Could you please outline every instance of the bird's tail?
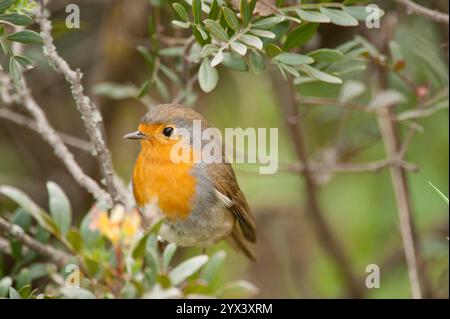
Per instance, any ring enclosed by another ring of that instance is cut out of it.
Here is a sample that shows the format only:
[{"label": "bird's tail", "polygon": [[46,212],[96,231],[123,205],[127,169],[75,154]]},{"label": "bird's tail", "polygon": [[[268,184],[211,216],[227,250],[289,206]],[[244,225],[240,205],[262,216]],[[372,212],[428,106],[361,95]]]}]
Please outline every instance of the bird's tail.
[{"label": "bird's tail", "polygon": [[253,261],[257,261],[257,258],[254,249],[254,245],[247,240],[242,233],[241,229],[236,224],[234,228],[233,226],[233,230],[228,239],[231,245],[237,249],[241,250],[249,259]]}]

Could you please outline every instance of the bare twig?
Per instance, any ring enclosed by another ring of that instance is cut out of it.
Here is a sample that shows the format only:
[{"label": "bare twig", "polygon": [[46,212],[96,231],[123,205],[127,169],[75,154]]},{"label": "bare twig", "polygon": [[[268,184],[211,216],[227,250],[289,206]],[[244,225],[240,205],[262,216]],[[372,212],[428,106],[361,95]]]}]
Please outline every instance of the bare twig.
[{"label": "bare twig", "polygon": [[[33,117],[35,121],[37,131],[42,137],[53,149],[56,156],[62,161],[77,183],[88,191],[98,201],[102,201],[108,204],[112,203],[110,195],[103,190],[93,179],[86,175],[75,160],[73,155],[64,143],[62,139],[53,128],[48,121],[44,112],[34,99],[31,94],[25,80],[23,80],[22,88],[20,90],[16,90],[15,102],[23,105]],[[9,78],[10,76],[5,73],[0,66],[0,78]],[[1,83],[11,82],[8,80],[4,81]],[[9,99],[13,99],[10,95]]]},{"label": "bare twig", "polygon": [[297,157],[304,167],[301,173],[305,183],[308,211],[316,231],[324,248],[327,252],[334,260],[345,279],[348,291],[351,296],[357,298],[361,297],[363,293],[361,282],[353,272],[349,261],[340,242],[326,222],[318,202],[316,187],[314,183],[314,176],[310,169],[310,161],[306,150],[304,136],[299,124],[298,108],[295,90],[292,77],[286,83],[280,76],[279,72],[276,71],[271,74],[274,89],[279,99],[279,104],[282,110]]},{"label": "bare twig", "polygon": [[51,66],[58,72],[64,75],[65,79],[71,85],[71,92],[85,126],[88,135],[94,147],[97,159],[106,187],[114,202],[126,203],[127,197],[125,188],[123,184],[117,182],[113,168],[110,153],[106,146],[102,125],[102,116],[96,105],[84,93],[84,89],[81,83],[82,75],[80,70],[72,70],[68,64],[58,53],[54,45],[51,33],[52,26],[45,13],[38,11],[36,14],[36,19],[40,26],[43,43],[43,51]]},{"label": "bare twig", "polygon": [[[364,105],[354,102],[342,102],[335,99],[318,97],[305,97],[301,99],[302,104],[307,105],[331,105],[357,111],[366,113],[374,116],[379,117],[385,118],[395,122],[401,121],[393,115],[388,113],[383,110],[371,109]],[[408,127],[414,130],[419,132],[424,131],[422,127],[416,123],[412,122],[405,122],[401,123]],[[410,120],[408,119],[403,119],[402,121]],[[414,119],[414,117],[411,118]]]},{"label": "bare twig", "polygon": [[[390,173],[396,200],[398,212],[400,228],[406,262],[408,269],[412,298],[419,299],[424,296],[424,291],[428,286],[425,265],[423,262],[418,245],[418,241],[414,226],[412,207],[407,179],[406,170],[398,166],[390,166]],[[402,148],[395,124],[392,120],[384,118],[378,118],[378,122],[386,153],[388,157],[392,157],[399,153],[401,161],[406,153],[407,144]],[[380,91],[386,90],[388,83],[388,69],[378,66],[376,70],[377,72]],[[388,26],[387,30],[394,30],[396,25],[396,18],[388,16],[385,20]],[[387,44],[392,34],[388,33],[381,37],[383,40],[381,46],[384,51],[387,51]],[[393,105],[389,105],[379,110],[385,112],[395,117],[393,109]],[[414,132],[409,129],[407,140],[411,139]]]},{"label": "bare twig", "polygon": [[[334,173],[363,172],[375,172],[392,166],[401,167],[409,171],[417,171],[419,167],[415,164],[406,162],[406,161],[395,158],[390,158],[377,161],[364,163],[339,163],[331,164],[315,163],[311,162],[308,168],[309,172],[314,174],[318,173],[322,174],[327,173]],[[293,172],[305,172],[305,167],[302,163],[297,163],[280,169],[283,170]]]},{"label": "bare twig", "polygon": [[[37,125],[36,121],[31,118],[5,108],[0,109],[0,118],[8,120],[19,125],[24,126],[30,129],[39,133],[38,125]],[[91,143],[77,137],[66,134],[62,132],[57,132],[56,132],[61,138],[66,145],[74,147],[87,152],[91,152],[93,148]]]},{"label": "bare twig", "polygon": [[38,241],[26,234],[22,228],[18,225],[9,223],[8,221],[0,217],[0,229],[6,233],[16,238],[20,241],[25,245],[31,249],[42,255],[49,257],[55,261],[59,266],[64,266],[71,257],[71,256],[62,251],[56,249],[51,246],[46,245]]},{"label": "bare twig", "polygon": [[396,0],[396,2],[406,7],[408,15],[409,14],[413,13],[424,16],[431,19],[436,22],[441,23],[449,24],[449,15],[438,11],[437,10],[433,10],[418,4],[410,0]]}]

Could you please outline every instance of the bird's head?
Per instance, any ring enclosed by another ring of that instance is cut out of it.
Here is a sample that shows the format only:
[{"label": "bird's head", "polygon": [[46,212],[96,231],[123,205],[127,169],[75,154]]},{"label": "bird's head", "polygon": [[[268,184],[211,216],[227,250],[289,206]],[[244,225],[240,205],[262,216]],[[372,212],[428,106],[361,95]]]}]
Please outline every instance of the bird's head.
[{"label": "bird's head", "polygon": [[142,149],[156,148],[169,149],[177,143],[187,134],[189,134],[189,141],[193,141],[193,124],[195,120],[200,120],[202,129],[207,127],[207,122],[201,115],[190,108],[175,104],[163,104],[153,107],[145,114],[141,120],[137,131],[128,134],[123,137],[126,139],[133,139],[141,141]]}]

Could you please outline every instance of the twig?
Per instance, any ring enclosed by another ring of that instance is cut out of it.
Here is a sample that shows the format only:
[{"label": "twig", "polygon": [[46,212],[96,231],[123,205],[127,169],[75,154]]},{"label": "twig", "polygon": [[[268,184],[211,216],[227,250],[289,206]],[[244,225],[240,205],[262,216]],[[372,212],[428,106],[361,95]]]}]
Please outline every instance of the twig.
[{"label": "twig", "polygon": [[[411,288],[412,298],[419,299],[424,296],[423,289],[428,287],[427,282],[425,266],[422,260],[418,246],[417,234],[415,233],[412,208],[406,173],[402,167],[396,166],[390,166],[390,173],[395,195],[397,205],[401,235],[403,244],[403,248],[406,260]],[[386,153],[388,157],[392,157],[396,154],[400,154],[402,160],[406,152],[406,146],[402,149],[394,122],[385,118],[378,118],[378,122]],[[386,90],[388,82],[388,70],[379,65],[376,70],[378,72],[379,90]],[[388,105],[379,111],[387,112],[395,117],[393,110],[393,105]],[[388,30],[394,30],[396,21],[393,17],[387,22],[389,26]],[[382,45],[383,49],[387,52],[387,44],[390,36],[385,36]],[[413,131],[409,130],[407,139],[412,137]]]},{"label": "twig", "polygon": [[0,218],[0,229],[10,235],[16,238],[20,241],[25,245],[31,249],[42,255],[49,257],[55,261],[59,266],[64,266],[71,257],[71,256],[62,251],[56,249],[50,246],[44,244],[34,239],[25,233],[23,229],[19,226],[15,224],[10,223],[1,217]]},{"label": "twig", "polygon": [[[38,126],[34,120],[28,117],[16,112],[10,110],[5,108],[0,109],[0,118],[8,120],[19,125],[24,126],[34,131],[39,133]],[[61,138],[66,145],[74,147],[87,152],[91,152],[93,148],[91,143],[82,139],[61,132],[55,131]]]},{"label": "twig", "polygon": [[[66,167],[78,184],[87,190],[98,201],[102,201],[108,204],[112,203],[110,195],[103,190],[93,179],[86,175],[75,160],[73,155],[64,143],[61,137],[60,137],[49,123],[44,112],[34,99],[31,94],[25,80],[23,79],[22,87],[20,90],[16,90],[17,95],[16,102],[23,105],[33,117],[35,121],[37,131],[42,137],[53,149],[56,156],[64,163]],[[5,73],[0,66],[0,78],[9,78],[10,76]]]},{"label": "twig", "polygon": [[[343,172],[341,173],[354,172],[375,172],[393,166],[404,168],[405,170],[412,171],[418,171],[418,165],[394,158],[390,158],[377,161],[365,163],[346,163],[326,164],[322,164],[310,162],[308,169],[310,173],[336,173]],[[281,169],[282,170],[293,172],[305,172],[305,167],[302,163],[297,163]]]},{"label": "twig", "polygon": [[[374,116],[379,117],[385,118],[395,122],[399,122],[400,120],[393,115],[387,112],[369,108],[364,105],[354,102],[342,102],[335,99],[318,97],[305,97],[300,101],[305,105],[331,105],[344,108],[366,113]],[[416,123],[412,122],[403,122],[404,125],[419,132],[424,131],[422,127]],[[408,119],[404,119],[401,121],[406,121]]]},{"label": "twig", "polygon": [[52,26],[45,13],[38,11],[36,14],[36,19],[40,26],[43,43],[43,51],[51,66],[58,72],[64,75],[65,79],[71,85],[71,92],[85,126],[88,135],[94,147],[98,163],[107,189],[112,198],[114,203],[126,203],[127,197],[125,187],[117,182],[113,168],[110,153],[106,146],[102,125],[103,120],[100,112],[97,107],[84,93],[84,89],[81,83],[82,75],[80,70],[72,70],[66,61],[58,54],[54,45],[51,33]]},{"label": "twig", "polygon": [[409,14],[413,13],[424,16],[431,19],[436,22],[441,23],[449,24],[449,15],[438,11],[437,10],[433,10],[426,7],[420,5],[410,0],[396,0],[396,2],[406,7],[408,15]]},{"label": "twig", "polygon": [[316,187],[314,183],[314,176],[310,169],[310,163],[306,149],[303,133],[299,125],[298,107],[297,103],[296,94],[291,76],[287,82],[283,80],[278,72],[274,70],[271,75],[272,83],[275,91],[279,99],[279,105],[282,110],[297,157],[304,167],[301,175],[305,182],[308,211],[316,231],[324,248],[327,252],[334,260],[345,279],[348,291],[352,297],[358,298],[362,297],[363,293],[361,281],[354,274],[352,270],[348,259],[340,242],[326,222],[318,202]]}]

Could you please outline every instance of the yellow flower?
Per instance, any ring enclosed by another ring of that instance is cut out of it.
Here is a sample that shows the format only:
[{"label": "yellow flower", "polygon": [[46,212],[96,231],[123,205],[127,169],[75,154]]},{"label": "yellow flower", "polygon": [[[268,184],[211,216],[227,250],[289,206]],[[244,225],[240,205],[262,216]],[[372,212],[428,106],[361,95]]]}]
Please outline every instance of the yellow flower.
[{"label": "yellow flower", "polygon": [[102,211],[94,215],[92,226],[100,232],[104,236],[110,240],[116,246],[120,241],[126,244],[130,244],[138,233],[141,225],[141,218],[137,210],[133,210],[132,212],[126,212],[124,206],[120,205],[116,205],[111,211],[110,216],[106,211]]}]

